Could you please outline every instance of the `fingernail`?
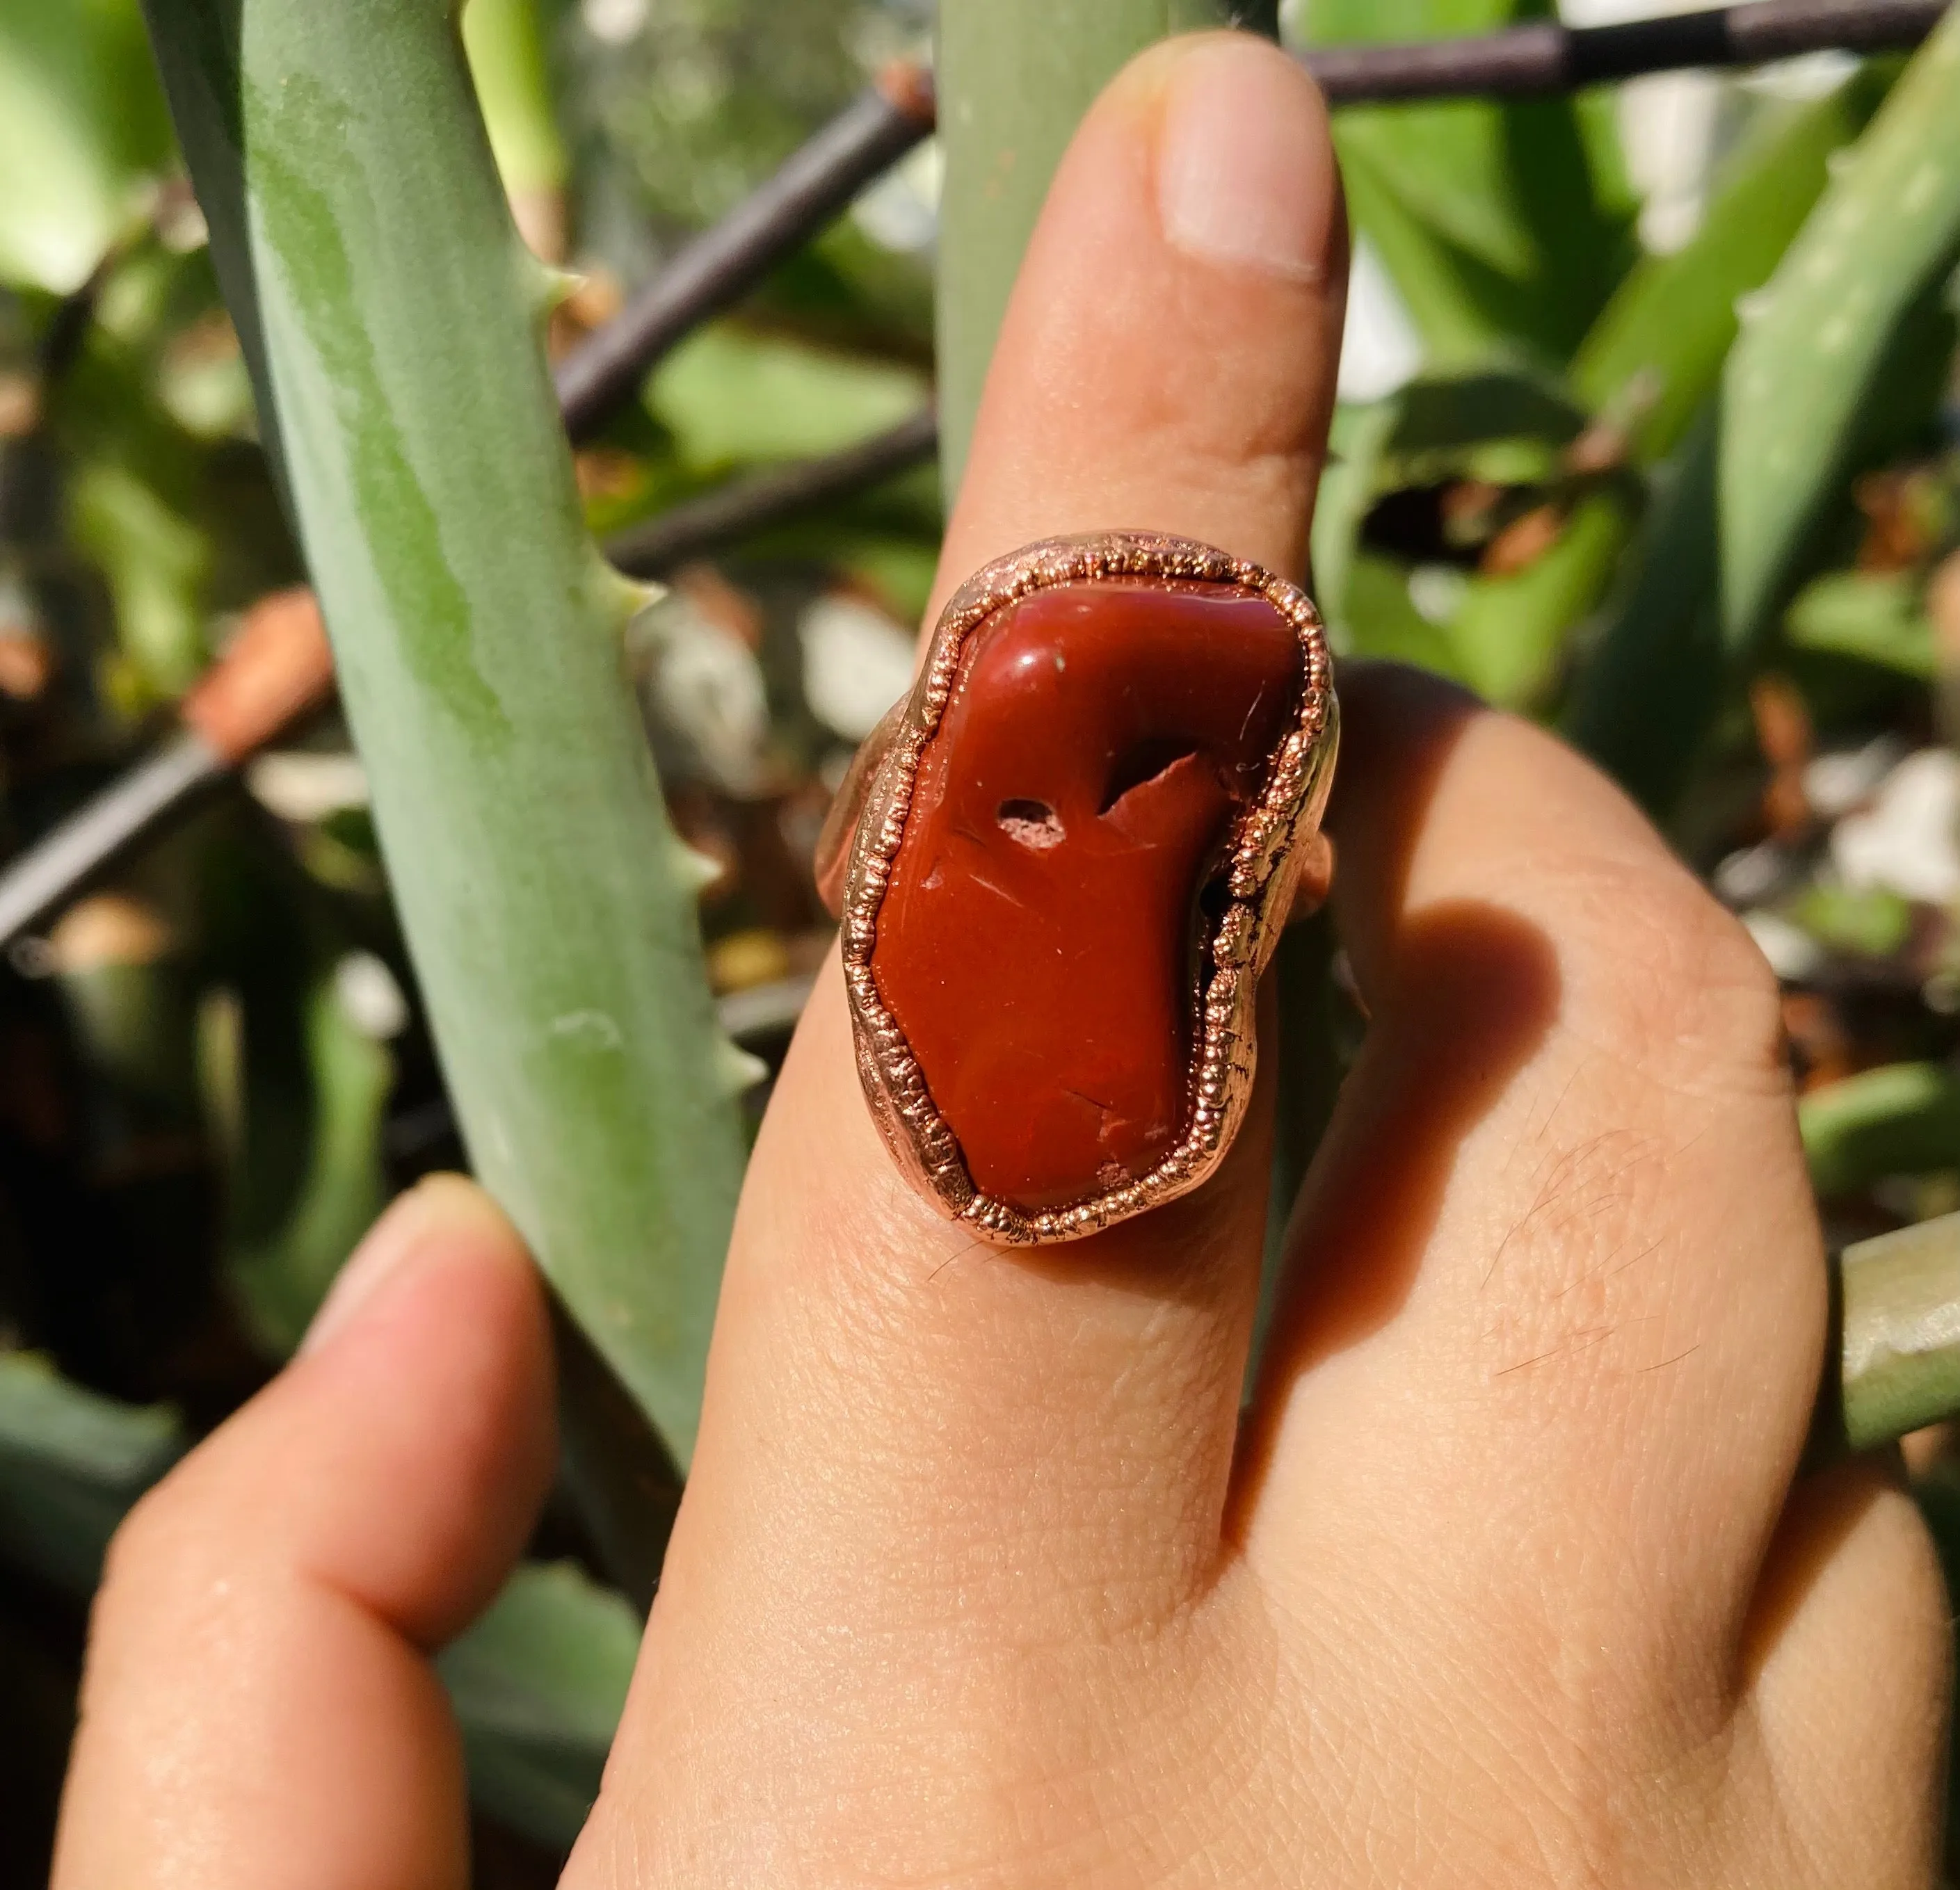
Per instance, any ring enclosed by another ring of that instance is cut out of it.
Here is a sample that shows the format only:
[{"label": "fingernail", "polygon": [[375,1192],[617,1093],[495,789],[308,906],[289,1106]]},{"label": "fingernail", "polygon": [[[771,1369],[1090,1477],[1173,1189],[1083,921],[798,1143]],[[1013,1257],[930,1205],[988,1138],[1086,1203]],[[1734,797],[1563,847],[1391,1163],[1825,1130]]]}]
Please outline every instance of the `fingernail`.
[{"label": "fingernail", "polygon": [[1169,82],[1159,136],[1159,202],[1164,234],[1172,246],[1203,260],[1254,268],[1284,279],[1309,283],[1325,277],[1333,193],[1325,111],[1310,81],[1272,47],[1247,36],[1222,36],[1206,40],[1185,53]]},{"label": "fingernail", "polygon": [[418,1256],[480,1215],[495,1212],[472,1184],[452,1176],[431,1177],[397,1199],[379,1218],[342,1268],[304,1336],[298,1352],[302,1356],[317,1352],[330,1339],[347,1328]]}]

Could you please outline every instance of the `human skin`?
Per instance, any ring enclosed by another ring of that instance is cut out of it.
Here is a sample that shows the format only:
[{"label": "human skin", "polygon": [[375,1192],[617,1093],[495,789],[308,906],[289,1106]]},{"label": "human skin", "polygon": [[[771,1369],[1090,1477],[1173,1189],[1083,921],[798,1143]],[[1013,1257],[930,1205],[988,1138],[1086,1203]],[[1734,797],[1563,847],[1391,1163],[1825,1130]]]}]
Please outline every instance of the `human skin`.
[{"label": "human skin", "polygon": [[[1373,1021],[1287,1234],[1288,1286],[1249,1414],[1239,1411],[1262,1248],[1274,1057],[1233,1152],[1205,1189],[1087,1240],[1029,1255],[982,1247],[899,1181],[861,1100],[836,967],[819,982],[756,1148],[727,1264],[697,1455],[603,1794],[564,1879],[575,1890],[706,1886],[1661,1886],[1883,1890],[1933,1882],[1950,1645],[1940,1576],[1891,1456],[1797,1476],[1826,1337],[1826,1279],[1765,964],[1616,789],[1548,735],[1408,672],[1352,666],[1340,678],[1346,736],[1332,810],[1337,921]],[[517,1238],[483,1197],[453,1180],[418,1190],[371,1235],[298,1360],[141,1504],[116,1540],[97,1610],[54,1881],[57,1890],[430,1890],[467,1880],[461,1761],[428,1653],[485,1603],[519,1552],[551,1462],[549,1342],[540,1297]],[[1302,570],[1341,330],[1346,237],[1321,101],[1297,67],[1257,43],[1211,36],[1155,49],[1121,75],[1078,134],[1029,250],[988,388],[940,584],[1036,536],[1132,526],[1203,538],[1287,573]]]}]

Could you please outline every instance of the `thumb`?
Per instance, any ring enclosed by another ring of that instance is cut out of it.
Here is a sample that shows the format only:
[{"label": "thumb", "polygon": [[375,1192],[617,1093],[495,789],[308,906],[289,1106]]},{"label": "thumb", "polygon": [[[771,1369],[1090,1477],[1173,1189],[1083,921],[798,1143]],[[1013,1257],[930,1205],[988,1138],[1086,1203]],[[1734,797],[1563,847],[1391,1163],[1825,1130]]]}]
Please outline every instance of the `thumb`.
[{"label": "thumb", "polygon": [[294,1363],[143,1499],[116,1537],[94,1612],[81,1712],[59,1836],[53,1890],[135,1890],[196,1882],[204,1890],[305,1885],[307,1890],[423,1890],[467,1882],[466,1827],[460,1748],[428,1650],[460,1629],[493,1594],[521,1549],[553,1462],[549,1338],[542,1296],[519,1238],[488,1199],[469,1183],[446,1177],[419,1186],[383,1216],[347,1266]]}]

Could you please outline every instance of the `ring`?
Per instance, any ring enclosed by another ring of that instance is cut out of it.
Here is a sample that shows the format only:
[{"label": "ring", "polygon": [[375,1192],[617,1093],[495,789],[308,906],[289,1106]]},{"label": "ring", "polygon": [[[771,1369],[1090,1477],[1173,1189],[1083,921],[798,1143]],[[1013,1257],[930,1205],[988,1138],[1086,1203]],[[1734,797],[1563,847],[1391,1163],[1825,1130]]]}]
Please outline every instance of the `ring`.
[{"label": "ring", "polygon": [[1090,1234],[1185,1194],[1217,1168],[1243,1119],[1255,1075],[1256,985],[1286,922],[1325,898],[1333,859],[1319,829],[1338,744],[1338,713],[1323,625],[1309,597],[1286,580],[1211,546],[1159,534],[1124,532],[1039,542],[984,567],[947,604],[913,688],[866,741],[835,800],[816,852],[819,888],[838,919],[858,1070],[870,1111],[902,1174],[941,1211],[1000,1244],[1061,1242]]}]

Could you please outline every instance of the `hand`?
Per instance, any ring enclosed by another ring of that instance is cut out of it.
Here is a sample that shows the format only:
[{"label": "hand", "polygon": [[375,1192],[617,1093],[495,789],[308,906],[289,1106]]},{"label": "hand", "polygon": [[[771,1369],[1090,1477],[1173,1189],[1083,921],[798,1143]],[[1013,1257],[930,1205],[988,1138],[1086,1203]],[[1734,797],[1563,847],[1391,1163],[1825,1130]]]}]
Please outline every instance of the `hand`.
[{"label": "hand", "polygon": [[[1249,1419],[1239,1418],[1264,1218],[1274,1059],[1232,1158],[1198,1195],[1071,1247],[1004,1256],[937,1218],[898,1180],[865,1112],[834,967],[803,1020],[754,1158],[724,1289],[698,1456],[603,1793],[565,1879],[577,1889],[778,1885],[1896,1886],[1931,1882],[1949,1653],[1946,1603],[1928,1542],[1888,1461],[1795,1480],[1825,1345],[1826,1282],[1764,964],[1615,790],[1554,740],[1411,674],[1354,668],[1341,684],[1348,735],[1333,813],[1338,920],[1373,1022],[1289,1234],[1290,1286]],[[117,1541],[100,1603],[56,1877],[58,1890],[460,1885],[467,1868],[457,1744],[426,1657],[486,1600],[519,1549],[549,1463],[547,1335],[517,1241],[483,1199],[453,1181],[420,1190],[376,1230],[301,1359],[142,1504]],[[1322,103],[1297,68],[1255,41],[1211,37],[1157,49],[1118,79],[1074,141],[1029,255],[987,392],[942,583],[1036,535],[1128,524],[1206,538],[1285,571],[1302,569],[1342,326],[1346,234]]]}]

